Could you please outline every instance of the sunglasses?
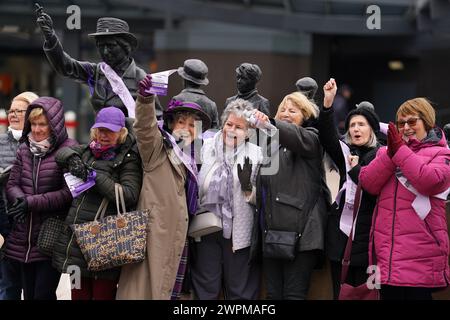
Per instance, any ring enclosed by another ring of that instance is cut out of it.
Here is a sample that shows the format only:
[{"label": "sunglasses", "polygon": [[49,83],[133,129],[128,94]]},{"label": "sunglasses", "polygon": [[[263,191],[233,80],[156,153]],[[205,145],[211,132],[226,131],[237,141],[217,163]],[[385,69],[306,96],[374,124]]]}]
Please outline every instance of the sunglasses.
[{"label": "sunglasses", "polygon": [[405,125],[407,123],[409,127],[412,127],[416,125],[417,121],[421,119],[420,117],[413,117],[406,120],[401,120],[396,122],[398,128],[403,128]]}]

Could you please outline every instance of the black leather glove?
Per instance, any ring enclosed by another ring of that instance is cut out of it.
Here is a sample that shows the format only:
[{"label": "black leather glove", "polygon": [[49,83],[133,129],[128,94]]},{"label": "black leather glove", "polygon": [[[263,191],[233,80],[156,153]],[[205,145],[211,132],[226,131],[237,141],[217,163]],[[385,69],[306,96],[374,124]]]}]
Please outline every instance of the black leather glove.
[{"label": "black leather glove", "polygon": [[68,167],[69,171],[72,175],[77,177],[85,181],[87,180],[88,173],[88,169],[86,165],[78,155],[72,155],[68,160]]},{"label": "black leather glove", "polygon": [[14,203],[9,209],[8,211],[8,215],[12,217],[13,221],[17,223],[24,223],[28,214],[28,204],[25,198],[18,198]]},{"label": "black leather glove", "polygon": [[55,35],[55,32],[53,28],[53,23],[51,18],[48,14],[43,11],[43,7],[36,3],[36,5],[35,3],[36,8],[35,12],[37,17],[37,21],[36,21],[42,32],[44,36],[45,40],[49,41],[53,39]]},{"label": "black leather glove", "polygon": [[237,171],[239,180],[241,184],[241,189],[244,191],[252,191],[252,185],[250,181],[251,177],[252,169],[252,165],[250,161],[249,157],[245,157],[244,160],[244,164],[243,168],[240,164],[238,164]]}]

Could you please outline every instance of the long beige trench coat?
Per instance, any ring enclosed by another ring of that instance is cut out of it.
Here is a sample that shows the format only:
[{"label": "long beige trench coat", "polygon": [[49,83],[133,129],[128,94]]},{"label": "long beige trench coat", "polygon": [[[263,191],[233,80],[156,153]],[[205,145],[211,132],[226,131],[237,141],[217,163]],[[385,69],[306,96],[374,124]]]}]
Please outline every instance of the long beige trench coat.
[{"label": "long beige trench coat", "polygon": [[144,171],[142,187],[138,204],[139,209],[151,209],[150,217],[148,225],[147,248],[146,259],[140,263],[123,266],[118,286],[117,299],[170,299],[175,282],[180,260],[186,239],[188,224],[188,217],[186,199],[184,186],[186,177],[185,168],[171,149],[165,147],[164,139],[158,128],[155,112],[154,96],[144,97],[138,95],[136,103],[136,117],[134,128]]}]

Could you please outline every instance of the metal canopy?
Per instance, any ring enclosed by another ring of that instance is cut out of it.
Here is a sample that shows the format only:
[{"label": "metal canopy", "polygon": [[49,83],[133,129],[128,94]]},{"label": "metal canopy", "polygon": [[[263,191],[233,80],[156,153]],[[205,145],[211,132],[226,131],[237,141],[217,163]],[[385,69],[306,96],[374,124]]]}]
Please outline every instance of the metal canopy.
[{"label": "metal canopy", "polygon": [[[41,0],[40,2],[55,20],[55,24],[61,25],[67,17],[66,8],[73,3],[81,8],[82,20],[91,30],[95,25],[96,18],[103,16],[117,16],[127,20],[134,32],[147,32],[156,28],[171,28],[184,19],[196,19],[267,28],[291,32],[304,32],[318,34],[349,35],[413,35],[420,31],[431,31],[435,28],[440,32],[447,32],[450,28],[444,17],[448,17],[450,10],[450,2],[446,0],[213,0],[69,0]],[[17,25],[28,28],[35,27],[34,8],[34,0],[0,0],[0,27],[7,25]],[[381,13],[381,30],[371,30],[366,27],[367,18],[371,15],[366,13],[367,7],[373,4],[379,6]]]}]

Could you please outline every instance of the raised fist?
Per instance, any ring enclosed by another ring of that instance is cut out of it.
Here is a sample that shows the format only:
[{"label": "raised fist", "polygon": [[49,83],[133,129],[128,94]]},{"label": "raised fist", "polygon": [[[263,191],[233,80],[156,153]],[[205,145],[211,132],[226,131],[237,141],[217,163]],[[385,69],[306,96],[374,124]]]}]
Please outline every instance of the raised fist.
[{"label": "raised fist", "polygon": [[335,79],[331,78],[330,79],[323,87],[324,94],[324,98],[323,103],[325,108],[329,108],[332,106],[337,90],[337,85]]}]

